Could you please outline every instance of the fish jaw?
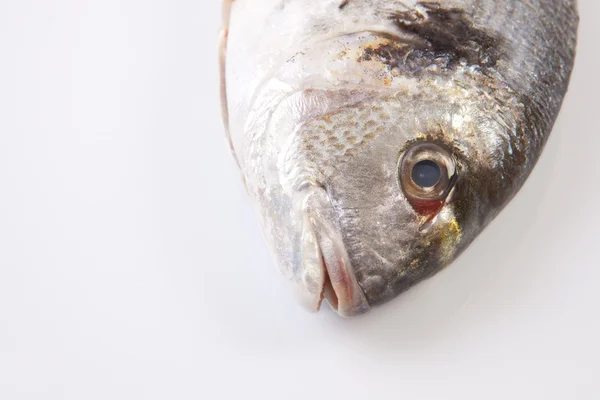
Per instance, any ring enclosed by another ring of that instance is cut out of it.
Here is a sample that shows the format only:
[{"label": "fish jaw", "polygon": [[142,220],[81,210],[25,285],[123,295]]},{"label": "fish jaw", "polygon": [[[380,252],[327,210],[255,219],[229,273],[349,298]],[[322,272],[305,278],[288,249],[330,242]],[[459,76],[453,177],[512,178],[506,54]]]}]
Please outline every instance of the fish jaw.
[{"label": "fish jaw", "polygon": [[313,187],[307,196],[303,205],[304,213],[304,220],[302,238],[302,259],[303,276],[310,276],[312,282],[318,282],[319,292],[319,298],[314,298],[315,291],[307,291],[313,298],[308,301],[309,309],[319,310],[322,301],[326,298],[331,306],[340,316],[349,317],[366,312],[370,308],[363,291],[357,281],[338,225],[335,221],[334,214],[329,197],[323,188]]},{"label": "fish jaw", "polygon": [[[264,220],[266,229],[266,239],[282,275],[294,292],[301,305],[310,312],[318,312],[325,300],[341,317],[349,317],[364,313],[370,309],[367,299],[355,276],[339,225],[333,217],[335,213],[326,190],[317,186],[311,186],[295,194],[294,207],[287,212],[298,217],[286,220]],[[270,214],[268,218],[274,218],[274,214]]]}]

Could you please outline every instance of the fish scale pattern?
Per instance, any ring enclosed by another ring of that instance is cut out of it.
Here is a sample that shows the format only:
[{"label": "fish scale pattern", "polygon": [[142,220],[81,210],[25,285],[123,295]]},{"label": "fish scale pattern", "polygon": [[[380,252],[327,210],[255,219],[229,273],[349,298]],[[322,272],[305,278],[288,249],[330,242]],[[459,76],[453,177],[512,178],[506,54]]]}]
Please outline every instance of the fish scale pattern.
[{"label": "fish scale pattern", "polygon": [[333,160],[339,162],[348,156],[352,156],[359,148],[367,146],[369,142],[375,139],[385,132],[385,124],[390,118],[389,114],[381,103],[360,105],[355,109],[350,109],[330,114],[311,120],[305,124],[299,132],[301,143],[301,150],[309,160],[318,164],[327,164]]}]

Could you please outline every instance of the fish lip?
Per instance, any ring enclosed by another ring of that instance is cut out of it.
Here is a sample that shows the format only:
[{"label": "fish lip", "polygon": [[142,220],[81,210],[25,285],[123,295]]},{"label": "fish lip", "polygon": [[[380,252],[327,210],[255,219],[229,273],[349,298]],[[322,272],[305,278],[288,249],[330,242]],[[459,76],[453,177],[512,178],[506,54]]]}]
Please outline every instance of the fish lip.
[{"label": "fish lip", "polygon": [[331,307],[342,317],[352,317],[364,313],[370,309],[363,290],[358,283],[351,268],[348,264],[347,257],[339,257],[340,250],[346,251],[338,248],[330,250],[338,255],[326,255],[322,251],[322,259],[324,274],[324,282],[321,297],[321,302],[326,299]]},{"label": "fish lip", "polygon": [[325,298],[333,308],[341,317],[349,317],[364,313],[371,309],[363,290],[359,284],[354,273],[347,250],[328,195],[324,189],[319,188],[308,197],[307,210],[311,227],[315,234],[317,250],[320,255],[320,259],[323,275],[321,291],[318,309]]}]

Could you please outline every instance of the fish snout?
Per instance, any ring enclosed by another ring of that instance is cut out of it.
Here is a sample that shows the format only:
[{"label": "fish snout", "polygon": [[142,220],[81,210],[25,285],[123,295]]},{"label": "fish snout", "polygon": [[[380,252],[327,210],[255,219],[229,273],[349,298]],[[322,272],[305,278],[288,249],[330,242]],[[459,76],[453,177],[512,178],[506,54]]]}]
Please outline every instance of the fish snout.
[{"label": "fish snout", "polygon": [[356,278],[341,232],[334,210],[326,190],[320,187],[312,187],[306,196],[303,203],[304,220],[302,238],[302,250],[303,276],[310,275],[312,282],[320,282],[320,297],[317,302],[317,311],[323,299],[327,299],[331,307],[335,309],[340,316],[349,317],[369,311],[370,307],[365,295]]}]

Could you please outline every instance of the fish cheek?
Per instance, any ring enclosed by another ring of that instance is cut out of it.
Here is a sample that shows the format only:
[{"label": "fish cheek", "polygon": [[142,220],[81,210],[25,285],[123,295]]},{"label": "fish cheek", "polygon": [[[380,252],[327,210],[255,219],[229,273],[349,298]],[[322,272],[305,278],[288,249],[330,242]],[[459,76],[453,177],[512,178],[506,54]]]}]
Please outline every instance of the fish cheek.
[{"label": "fish cheek", "polygon": [[352,264],[358,281],[371,305],[383,303],[403,292],[422,280],[433,275],[448,263],[453,256],[461,237],[462,231],[458,222],[452,219],[452,213],[443,213],[443,218],[437,221],[434,227],[426,232],[419,229],[426,218],[416,212],[397,186],[391,184],[374,186],[372,184],[363,191],[378,199],[377,203],[372,203],[364,207],[349,207],[342,210],[342,225]]}]

